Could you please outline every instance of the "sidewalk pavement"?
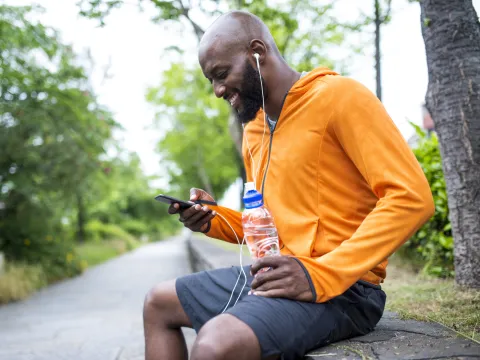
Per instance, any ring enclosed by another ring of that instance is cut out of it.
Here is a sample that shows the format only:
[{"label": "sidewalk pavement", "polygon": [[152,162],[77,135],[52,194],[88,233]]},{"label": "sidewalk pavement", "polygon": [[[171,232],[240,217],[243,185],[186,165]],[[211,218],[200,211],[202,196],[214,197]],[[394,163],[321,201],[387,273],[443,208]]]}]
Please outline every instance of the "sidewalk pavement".
[{"label": "sidewalk pavement", "polygon": [[[61,282],[43,289],[25,301],[0,306],[0,360],[6,360],[144,360],[144,346],[142,313],[144,297],[150,288],[158,282],[189,273],[190,269],[186,254],[184,237],[179,237],[153,244],[146,245],[134,251],[87,270],[81,276]],[[191,345],[195,337],[195,332],[189,329],[185,331],[187,344]]]}]

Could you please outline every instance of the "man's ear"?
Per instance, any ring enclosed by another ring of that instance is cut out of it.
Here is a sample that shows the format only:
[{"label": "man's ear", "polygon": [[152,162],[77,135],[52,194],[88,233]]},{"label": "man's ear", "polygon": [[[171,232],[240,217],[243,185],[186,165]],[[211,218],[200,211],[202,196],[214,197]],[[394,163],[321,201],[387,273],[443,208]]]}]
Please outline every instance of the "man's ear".
[{"label": "man's ear", "polygon": [[249,58],[252,63],[257,67],[257,59],[255,54],[258,54],[258,62],[262,65],[265,61],[267,50],[265,43],[261,40],[255,39],[250,42],[249,47]]}]

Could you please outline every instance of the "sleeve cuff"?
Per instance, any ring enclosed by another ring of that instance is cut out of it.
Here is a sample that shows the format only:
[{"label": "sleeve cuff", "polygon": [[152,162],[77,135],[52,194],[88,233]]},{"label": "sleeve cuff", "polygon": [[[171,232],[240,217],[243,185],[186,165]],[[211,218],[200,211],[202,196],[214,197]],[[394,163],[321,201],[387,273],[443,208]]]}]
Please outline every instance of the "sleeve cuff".
[{"label": "sleeve cuff", "polygon": [[210,220],[207,225],[207,228],[203,231],[201,232],[205,234],[206,234],[210,231],[211,227],[211,220]]},{"label": "sleeve cuff", "polygon": [[300,260],[295,257],[293,257],[302,268],[306,276],[309,283],[312,294],[313,295],[312,298],[311,302],[316,302],[317,295],[316,292],[315,288],[312,281],[311,277],[306,268]]}]

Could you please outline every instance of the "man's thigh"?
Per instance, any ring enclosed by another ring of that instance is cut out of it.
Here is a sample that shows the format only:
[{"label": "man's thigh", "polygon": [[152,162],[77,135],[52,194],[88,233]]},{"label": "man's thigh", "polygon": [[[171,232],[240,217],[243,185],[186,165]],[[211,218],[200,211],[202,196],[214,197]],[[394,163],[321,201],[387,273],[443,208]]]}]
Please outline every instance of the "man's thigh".
[{"label": "man's thigh", "polygon": [[[308,351],[348,337],[364,334],[371,330],[383,314],[384,297],[382,302],[381,290],[375,289],[367,291],[358,283],[338,297],[326,303],[308,303],[279,298],[266,298],[248,294],[252,280],[249,267],[243,267],[247,278],[246,282],[240,267],[232,267],[193,274],[177,279],[176,288],[179,299],[197,334],[206,322],[223,313],[228,303],[226,313],[233,315],[251,328],[257,338],[261,348],[262,359],[272,356],[282,356],[285,360],[301,358]],[[235,304],[237,297],[239,301]]]},{"label": "man's thigh", "polygon": [[[199,272],[181,277],[176,280],[176,291],[178,298],[194,329],[198,333],[203,325],[218,315],[222,314],[225,308],[233,306],[238,298],[245,296],[250,289],[251,277],[249,273],[249,268],[245,267],[243,272],[240,267],[224,268]],[[247,275],[247,284],[245,277]]]},{"label": "man's thigh", "polygon": [[260,296],[250,295],[245,296],[233,307],[229,308],[226,312],[238,318],[250,327],[256,335],[261,348],[262,359],[276,355],[285,360],[301,359],[307,353],[312,350],[346,338],[365,334],[371,331],[382,316],[385,299],[383,292],[379,289],[367,289],[363,285],[356,283],[342,295],[325,303],[311,303],[279,298],[265,298]]}]

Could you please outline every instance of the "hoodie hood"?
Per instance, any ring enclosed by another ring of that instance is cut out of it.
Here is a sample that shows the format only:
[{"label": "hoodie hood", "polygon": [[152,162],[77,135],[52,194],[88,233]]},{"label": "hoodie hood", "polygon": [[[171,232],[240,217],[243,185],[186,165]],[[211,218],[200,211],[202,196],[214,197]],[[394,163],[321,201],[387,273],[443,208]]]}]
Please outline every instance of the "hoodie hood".
[{"label": "hoodie hood", "polygon": [[292,87],[289,91],[289,94],[298,93],[303,93],[308,90],[309,90],[311,86],[315,81],[328,75],[339,75],[338,73],[332,70],[325,67],[319,67],[312,70],[298,80]]}]

